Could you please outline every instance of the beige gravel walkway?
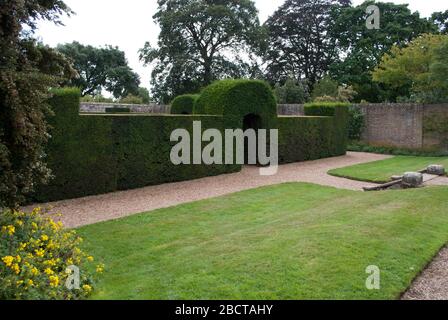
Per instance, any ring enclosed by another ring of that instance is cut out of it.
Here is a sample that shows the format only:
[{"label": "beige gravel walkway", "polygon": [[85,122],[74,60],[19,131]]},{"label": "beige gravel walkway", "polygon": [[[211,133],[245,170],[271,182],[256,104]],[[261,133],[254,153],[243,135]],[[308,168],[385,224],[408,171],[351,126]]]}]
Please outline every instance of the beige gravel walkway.
[{"label": "beige gravel walkway", "polygon": [[403,295],[402,300],[448,300],[448,248],[446,247],[440,251],[436,257],[417,279],[413,283],[406,293]]},{"label": "beige gravel walkway", "polygon": [[[60,219],[66,227],[72,228],[127,216],[134,214],[172,206],[184,203],[215,197],[257,187],[288,182],[307,182],[353,190],[362,190],[362,188],[373,184],[329,176],[327,172],[332,169],[389,158],[389,156],[366,153],[349,153],[345,156],[284,165],[280,167],[277,175],[271,176],[260,176],[257,167],[246,167],[239,173],[204,178],[196,180],[154,186],[138,189],[76,199],[56,202],[40,205],[43,208],[51,208],[50,213],[62,213]],[[29,210],[34,206],[29,206],[24,210]]]}]

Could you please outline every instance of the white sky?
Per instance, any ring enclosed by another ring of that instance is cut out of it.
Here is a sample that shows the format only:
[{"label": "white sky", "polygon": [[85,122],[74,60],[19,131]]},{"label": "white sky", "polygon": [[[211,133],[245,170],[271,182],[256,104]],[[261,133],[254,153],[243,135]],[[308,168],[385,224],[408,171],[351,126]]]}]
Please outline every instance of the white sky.
[{"label": "white sky", "polygon": [[[149,88],[150,74],[151,70],[140,62],[138,56],[138,50],[143,47],[145,42],[149,41],[155,46],[159,31],[158,27],[153,23],[152,18],[157,8],[157,0],[65,0],[66,4],[77,14],[64,20],[65,26],[55,26],[50,23],[41,23],[37,34],[43,42],[51,46],[55,46],[60,43],[66,43],[76,41],[85,44],[96,46],[110,45],[117,46],[126,53],[130,66],[141,76],[142,86]],[[411,11],[420,11],[422,16],[429,17],[433,12],[448,10],[447,0],[384,0],[384,2],[409,3]],[[285,0],[254,0],[260,12],[260,19],[263,23]],[[354,0],[353,4],[360,4],[364,0]]]}]

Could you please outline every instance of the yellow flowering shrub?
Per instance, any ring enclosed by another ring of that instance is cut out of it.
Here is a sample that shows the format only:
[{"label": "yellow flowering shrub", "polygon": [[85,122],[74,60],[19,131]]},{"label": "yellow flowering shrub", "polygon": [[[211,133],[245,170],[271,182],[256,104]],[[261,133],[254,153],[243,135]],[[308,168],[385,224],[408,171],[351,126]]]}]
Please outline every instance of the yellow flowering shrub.
[{"label": "yellow flowering shrub", "polygon": [[[103,264],[95,265],[93,257],[83,252],[79,247],[83,240],[73,231],[64,230],[61,223],[57,223],[42,214],[39,208],[30,213],[6,211],[0,214],[0,300],[15,299],[47,299],[70,300],[87,298],[94,289],[94,283],[95,269],[97,274],[103,272],[104,268]],[[79,288],[65,284],[73,284],[72,266],[79,268]]]}]

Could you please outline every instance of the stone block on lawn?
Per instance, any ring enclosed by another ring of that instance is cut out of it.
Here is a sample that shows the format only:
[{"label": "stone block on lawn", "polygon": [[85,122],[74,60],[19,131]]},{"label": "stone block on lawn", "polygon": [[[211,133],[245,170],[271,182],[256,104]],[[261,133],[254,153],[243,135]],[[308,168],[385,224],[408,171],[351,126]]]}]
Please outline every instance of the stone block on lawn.
[{"label": "stone block on lawn", "polygon": [[412,188],[416,188],[422,185],[423,183],[423,175],[422,173],[414,172],[408,172],[403,176],[403,180],[402,183],[403,187]]},{"label": "stone block on lawn", "polygon": [[427,173],[433,175],[437,175],[441,176],[445,175],[446,172],[444,166],[440,165],[431,165],[427,167]]}]

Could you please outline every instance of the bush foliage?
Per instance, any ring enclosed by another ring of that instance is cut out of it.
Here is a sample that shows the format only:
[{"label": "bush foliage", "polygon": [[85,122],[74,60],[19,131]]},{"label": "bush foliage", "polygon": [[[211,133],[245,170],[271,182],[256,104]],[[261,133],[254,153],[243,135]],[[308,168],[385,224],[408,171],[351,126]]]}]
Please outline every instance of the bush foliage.
[{"label": "bush foliage", "polygon": [[[51,299],[64,300],[70,300],[87,298],[92,293],[95,269],[94,258],[90,256],[79,248],[83,238],[78,237],[75,231],[66,231],[62,229],[62,224],[56,223],[51,219],[43,216],[39,208],[28,214],[17,211],[8,211],[0,213],[0,223],[2,227],[0,231],[0,300],[10,300],[14,299],[23,300],[47,300]],[[70,290],[65,283],[73,270],[66,268],[75,266],[81,270],[79,288]],[[96,273],[101,273],[105,267],[101,264],[96,264]]]},{"label": "bush foliage", "polygon": [[189,115],[193,114],[195,104],[199,97],[199,95],[198,95],[186,94],[188,95],[183,95],[176,97],[173,101],[171,105],[171,114]]}]

